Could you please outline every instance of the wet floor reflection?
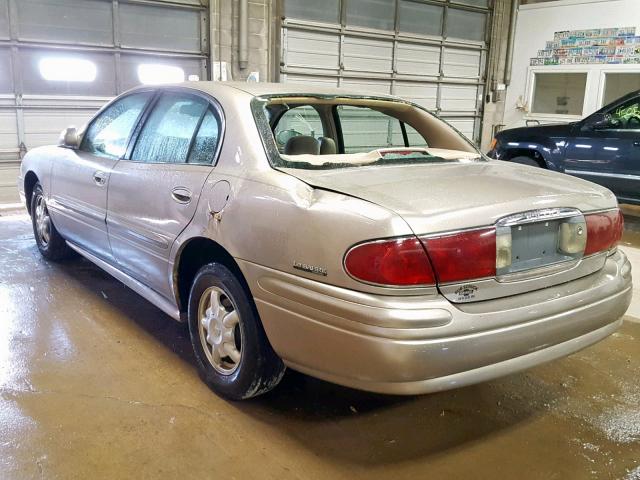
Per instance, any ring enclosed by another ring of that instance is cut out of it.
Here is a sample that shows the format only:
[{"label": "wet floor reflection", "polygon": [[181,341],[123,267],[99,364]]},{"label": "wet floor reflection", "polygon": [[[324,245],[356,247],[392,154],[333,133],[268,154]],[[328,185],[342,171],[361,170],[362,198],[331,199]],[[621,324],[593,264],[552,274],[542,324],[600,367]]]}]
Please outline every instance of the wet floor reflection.
[{"label": "wet floor reflection", "polygon": [[214,396],[197,377],[187,330],[102,271],[80,258],[60,264],[45,263],[36,252],[26,219],[0,220],[0,466],[3,478],[71,478],[136,476],[142,477],[309,478],[369,479],[384,478],[623,478],[640,465],[640,391],[639,324],[626,322],[622,330],[606,341],[566,359],[493,382],[432,395],[408,397],[381,396],[344,388],[289,371],[276,391],[246,403],[231,403]]}]

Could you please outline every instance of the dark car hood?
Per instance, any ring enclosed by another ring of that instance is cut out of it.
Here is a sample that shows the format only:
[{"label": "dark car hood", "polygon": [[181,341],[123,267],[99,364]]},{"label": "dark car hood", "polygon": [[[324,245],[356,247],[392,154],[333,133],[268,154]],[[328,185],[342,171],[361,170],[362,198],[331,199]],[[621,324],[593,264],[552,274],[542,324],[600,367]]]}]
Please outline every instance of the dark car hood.
[{"label": "dark car hood", "polygon": [[558,137],[567,136],[571,131],[575,125],[575,123],[570,123],[568,124],[553,124],[525,127],[521,127],[502,131],[496,136],[500,139],[511,140],[523,140],[534,137]]}]

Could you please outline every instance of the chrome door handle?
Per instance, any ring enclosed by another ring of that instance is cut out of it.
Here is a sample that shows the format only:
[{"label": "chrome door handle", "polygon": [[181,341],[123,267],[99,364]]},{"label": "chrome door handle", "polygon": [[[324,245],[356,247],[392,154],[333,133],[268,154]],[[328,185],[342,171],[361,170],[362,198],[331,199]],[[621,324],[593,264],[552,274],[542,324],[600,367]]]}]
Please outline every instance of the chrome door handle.
[{"label": "chrome door handle", "polygon": [[177,187],[173,189],[171,194],[174,201],[183,204],[187,204],[191,201],[192,195],[191,191],[183,187]]},{"label": "chrome door handle", "polygon": [[105,172],[97,171],[93,173],[93,179],[95,183],[99,186],[104,186],[106,182],[107,178],[107,174]]}]

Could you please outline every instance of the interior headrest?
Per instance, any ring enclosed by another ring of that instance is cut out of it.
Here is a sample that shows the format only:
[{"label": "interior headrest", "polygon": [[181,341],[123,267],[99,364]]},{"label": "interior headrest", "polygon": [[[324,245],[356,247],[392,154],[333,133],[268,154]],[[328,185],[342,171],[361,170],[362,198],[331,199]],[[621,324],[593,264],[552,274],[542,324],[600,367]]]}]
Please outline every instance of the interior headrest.
[{"label": "interior headrest", "polygon": [[337,153],[336,143],[332,138],[326,137],[319,137],[320,145],[320,155],[333,155]]},{"label": "interior headrest", "polygon": [[307,154],[318,155],[320,152],[320,143],[312,136],[299,135],[301,136],[295,136],[289,139],[286,144],[283,152],[288,155],[294,155]]}]

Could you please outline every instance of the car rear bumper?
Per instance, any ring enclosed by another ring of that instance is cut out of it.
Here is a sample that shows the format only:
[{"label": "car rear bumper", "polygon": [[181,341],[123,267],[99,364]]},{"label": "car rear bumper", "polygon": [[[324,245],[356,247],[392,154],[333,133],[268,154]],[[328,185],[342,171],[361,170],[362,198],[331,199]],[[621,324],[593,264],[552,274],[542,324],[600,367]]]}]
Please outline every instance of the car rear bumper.
[{"label": "car rear bumper", "polygon": [[354,388],[390,394],[417,394],[444,390],[484,381],[525,369],[573,353],[606,337],[618,328],[631,300],[631,266],[622,251],[608,258],[603,269],[586,277],[545,289],[495,300],[455,305],[438,295],[427,297],[393,297],[365,294],[335,287],[244,262],[240,265],[248,280],[267,335],[275,350],[291,368],[323,379]]}]

